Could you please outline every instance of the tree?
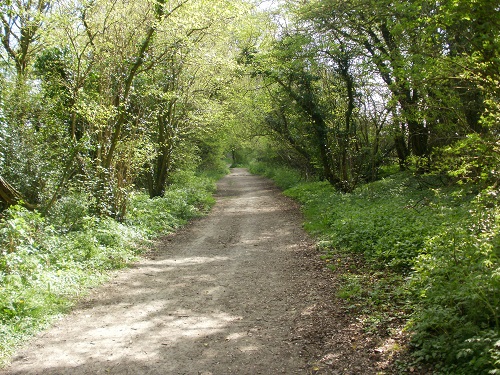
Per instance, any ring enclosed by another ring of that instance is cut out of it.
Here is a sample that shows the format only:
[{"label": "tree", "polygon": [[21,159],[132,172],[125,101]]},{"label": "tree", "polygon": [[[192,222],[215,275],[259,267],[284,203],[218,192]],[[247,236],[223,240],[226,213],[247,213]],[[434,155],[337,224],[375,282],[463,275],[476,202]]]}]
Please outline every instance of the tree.
[{"label": "tree", "polygon": [[428,159],[434,148],[452,143],[459,137],[476,132],[482,133],[486,130],[481,124],[481,118],[485,112],[485,90],[471,76],[469,68],[479,61],[489,66],[489,72],[496,71],[492,68],[498,52],[498,10],[494,3],[486,1],[445,1],[441,2],[419,1],[390,2],[385,0],[358,0],[354,1],[332,0],[317,0],[306,3],[296,2],[294,10],[317,37],[334,39],[358,46],[356,60],[366,62],[376,69],[379,78],[391,93],[395,119],[400,119],[400,126],[394,129],[394,144],[402,165],[409,154]]},{"label": "tree", "polygon": [[29,68],[34,55],[39,47],[37,43],[39,39],[39,33],[43,23],[43,19],[52,5],[53,1],[43,0],[25,0],[21,1],[2,1],[0,4],[1,19],[2,27],[0,31],[0,38],[5,51],[8,57],[13,59],[18,79],[22,81],[25,77]]},{"label": "tree", "polygon": [[[13,80],[7,72],[5,84],[23,105],[8,108],[6,97],[2,97],[2,153],[1,176],[11,184],[2,184],[6,198],[18,185],[19,194],[39,205],[47,213],[67,187],[88,193],[95,213],[122,219],[125,215],[128,197],[146,166],[157,163],[157,181],[152,196],[161,195],[173,169],[197,165],[199,158],[198,146],[210,143],[201,130],[206,119],[196,114],[204,103],[203,97],[215,96],[221,74],[217,55],[201,69],[195,65],[203,61],[203,54],[210,55],[216,39],[229,39],[234,34],[232,25],[246,8],[241,2],[193,0],[132,2],[128,1],[73,1],[45,2],[3,2],[2,39],[5,51],[4,57],[15,66],[22,80]],[[204,154],[212,152],[210,147],[205,147]],[[229,47],[221,43],[220,49]],[[227,60],[232,56],[226,52]]]},{"label": "tree", "polygon": [[281,36],[265,50],[253,57],[240,60],[252,66],[255,74],[263,77],[271,100],[274,104],[266,119],[267,125],[282,141],[286,142],[303,161],[303,165],[319,168],[319,175],[343,191],[351,191],[359,181],[373,175],[373,161],[375,156],[371,150],[371,141],[378,138],[376,130],[370,127],[365,127],[364,145],[358,133],[361,103],[361,82],[365,83],[366,73],[363,66],[354,64],[357,50],[353,44],[342,43],[342,40],[325,38],[318,34],[302,32],[305,28],[301,21],[297,19],[297,24],[284,30]]},{"label": "tree", "polygon": [[[303,20],[311,21],[318,32],[323,33],[332,33],[337,40],[353,43],[365,50],[365,55],[376,68],[380,77],[392,93],[395,101],[398,103],[403,121],[402,133],[408,133],[408,145],[414,155],[420,157],[428,155],[429,151],[428,144],[429,132],[418,110],[422,95],[416,62],[419,58],[419,54],[414,46],[418,46],[417,37],[418,33],[411,29],[401,25],[405,16],[418,17],[418,13],[412,13],[417,7],[407,3],[395,3],[382,0],[378,1],[360,0],[347,2],[339,0],[314,0],[299,10]],[[401,139],[398,133],[396,140]],[[400,157],[407,157],[403,153]]]},{"label": "tree", "polygon": [[148,86],[146,101],[137,98],[146,111],[150,111],[154,123],[147,132],[155,148],[155,156],[146,166],[147,186],[151,197],[162,196],[173,172],[180,168],[194,169],[201,161],[208,165],[210,160],[220,158],[220,145],[223,137],[216,129],[224,127],[224,123],[215,121],[220,110],[219,103],[232,79],[232,53],[228,51],[232,30],[227,30],[229,26],[243,15],[245,8],[234,2],[221,1],[204,4],[203,8],[190,9],[189,16],[190,20],[174,35],[166,35],[155,41],[157,51],[162,54],[163,64],[151,68],[144,77],[144,84]]},{"label": "tree", "polygon": [[[6,92],[2,99],[4,103],[16,103],[16,106],[3,106],[4,121],[9,123],[13,126],[6,128],[2,138],[3,142],[2,153],[4,157],[3,164],[9,166],[9,159],[19,160],[33,155],[34,150],[28,150],[29,146],[25,143],[33,136],[32,126],[28,123],[28,110],[33,104],[28,97],[28,89],[26,81],[30,65],[37,50],[41,48],[40,37],[40,30],[51,5],[52,1],[28,1],[13,1],[0,2],[0,19],[1,23],[0,34],[3,49],[2,57],[7,63],[4,67],[6,75],[10,76],[10,61],[14,62],[15,80],[14,85],[6,84],[4,88]],[[20,201],[37,200],[35,194],[26,194],[28,189],[16,190],[3,177],[0,186],[0,192],[4,205],[7,207]],[[13,167],[8,171],[3,171],[2,176],[14,181],[23,187],[37,185],[36,181],[31,180],[24,183]],[[25,202],[25,206],[34,207],[29,203]]]}]

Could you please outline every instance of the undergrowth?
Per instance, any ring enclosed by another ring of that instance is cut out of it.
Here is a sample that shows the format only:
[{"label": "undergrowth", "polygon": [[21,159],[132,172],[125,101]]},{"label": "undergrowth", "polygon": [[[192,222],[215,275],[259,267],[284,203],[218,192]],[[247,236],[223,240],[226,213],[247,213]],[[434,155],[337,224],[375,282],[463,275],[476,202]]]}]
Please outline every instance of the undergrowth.
[{"label": "undergrowth", "polygon": [[126,222],[121,223],[109,218],[99,218],[89,214],[88,199],[82,194],[72,194],[61,199],[48,217],[42,217],[37,211],[29,211],[18,205],[3,212],[0,222],[0,366],[6,363],[16,347],[28,337],[46,326],[57,316],[67,311],[82,294],[105,280],[110,271],[124,267],[134,261],[145,250],[156,236],[172,232],[192,218],[203,214],[214,204],[212,194],[215,189],[214,181],[220,174],[196,178],[193,174],[185,173],[176,176],[163,198],[149,199],[145,193],[136,193],[132,198]]},{"label": "undergrowth", "polygon": [[[318,239],[318,246],[328,267],[337,272],[341,269],[338,296],[346,301],[349,309],[358,314],[367,331],[376,331],[383,335],[392,334],[386,329],[397,326],[390,322],[399,321],[411,338],[412,367],[431,364],[435,374],[500,374],[500,209],[498,205],[498,189],[492,188],[480,191],[475,186],[461,185],[447,186],[436,176],[415,176],[409,173],[397,173],[375,182],[361,186],[350,194],[339,193],[327,182],[300,182],[296,173],[285,176],[287,170],[281,169],[273,173],[260,166],[252,170],[278,179],[281,186],[287,188],[285,194],[296,199],[302,204],[306,220],[304,227]],[[350,255],[356,255],[362,262],[353,262]]]},{"label": "undergrowth", "polygon": [[277,186],[284,190],[292,187],[296,185],[303,180],[301,174],[295,170],[291,168],[283,166],[277,167],[278,166],[269,167],[266,163],[260,162],[253,162],[249,164],[249,171],[254,174],[262,175],[271,179],[275,182]]}]

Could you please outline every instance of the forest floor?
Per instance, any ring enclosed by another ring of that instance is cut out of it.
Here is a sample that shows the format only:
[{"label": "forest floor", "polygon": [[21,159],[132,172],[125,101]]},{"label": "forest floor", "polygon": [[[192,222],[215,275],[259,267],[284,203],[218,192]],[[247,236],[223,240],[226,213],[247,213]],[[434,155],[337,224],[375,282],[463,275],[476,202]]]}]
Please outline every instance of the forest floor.
[{"label": "forest floor", "polygon": [[96,289],[76,306],[69,315],[57,321],[52,328],[40,334],[13,358],[11,365],[0,374],[232,374],[377,374],[391,373],[384,339],[366,333],[357,319],[346,312],[344,301],[336,299],[336,275],[326,268],[312,241],[302,229],[302,216],[296,203],[283,196],[270,180],[251,175],[244,169],[235,169],[218,183],[217,204],[208,216],[197,220],[177,233],[160,240],[156,249],[130,269],[116,273],[106,285]]}]

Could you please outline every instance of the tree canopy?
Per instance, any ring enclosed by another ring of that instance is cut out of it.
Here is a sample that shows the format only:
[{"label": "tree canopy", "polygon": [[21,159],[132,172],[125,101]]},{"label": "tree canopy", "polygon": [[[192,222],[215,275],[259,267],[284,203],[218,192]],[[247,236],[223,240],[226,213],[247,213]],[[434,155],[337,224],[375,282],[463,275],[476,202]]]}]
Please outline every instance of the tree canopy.
[{"label": "tree canopy", "polygon": [[185,168],[197,168],[204,153],[218,153],[211,158],[214,162],[220,160],[223,149],[219,132],[224,126],[224,121],[214,122],[225,95],[235,75],[234,57],[237,48],[238,26],[252,9],[245,2],[188,0],[131,2],[130,1],[98,1],[3,2],[2,55],[2,161],[1,168],[3,205],[7,206],[21,199],[47,213],[59,196],[69,189],[83,190],[89,193],[96,213],[121,218],[125,217],[128,194],[136,187],[147,187],[151,197],[162,196],[172,171]]},{"label": "tree canopy", "polygon": [[[250,141],[250,135],[264,135],[279,142],[282,156],[308,173],[325,179],[343,191],[350,191],[361,182],[376,179],[378,167],[396,158],[402,170],[414,164],[421,171],[453,169],[458,179],[490,179],[498,175],[494,165],[498,120],[498,10],[492,2],[428,1],[394,3],[381,0],[319,0],[288,2],[268,14],[249,2],[188,0],[132,2],[87,1],[2,2],[2,155],[3,201],[5,207],[19,199],[46,212],[69,186],[90,192],[97,213],[119,217],[125,216],[127,196],[135,187],[147,188],[151,197],[162,195],[172,170],[194,168]],[[491,157],[473,161],[477,148],[488,148]]]},{"label": "tree canopy", "polygon": [[[467,185],[486,210],[495,207],[500,179],[500,3],[489,0],[299,0],[270,2],[247,0],[1,0],[0,9],[0,211],[19,205],[48,218],[58,203],[68,198],[85,200],[91,217],[125,221],[132,197],[137,191],[146,192],[152,202],[159,197],[164,197],[170,185],[182,179],[183,173],[222,168],[228,163],[243,164],[251,159],[295,169],[303,180],[323,181],[341,194],[351,193],[366,183],[377,181],[389,166],[421,176],[433,176],[448,186]],[[491,317],[482,322],[491,333],[487,340],[499,339],[498,306],[491,307]],[[489,257],[499,259],[498,235],[490,235]],[[495,234],[493,213],[480,224]],[[497,351],[495,364],[491,374],[499,371]],[[494,271],[490,279],[498,280],[498,270]],[[493,261],[484,266],[489,270],[495,268]]]}]

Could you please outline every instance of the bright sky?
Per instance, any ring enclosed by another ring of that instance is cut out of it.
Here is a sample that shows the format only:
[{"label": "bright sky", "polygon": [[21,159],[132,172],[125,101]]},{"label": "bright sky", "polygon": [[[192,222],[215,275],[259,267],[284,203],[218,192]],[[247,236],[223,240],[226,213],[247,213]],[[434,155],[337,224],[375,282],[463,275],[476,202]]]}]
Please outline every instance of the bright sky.
[{"label": "bright sky", "polygon": [[264,0],[259,2],[258,8],[262,10],[271,10],[276,9],[280,2],[280,0]]}]

